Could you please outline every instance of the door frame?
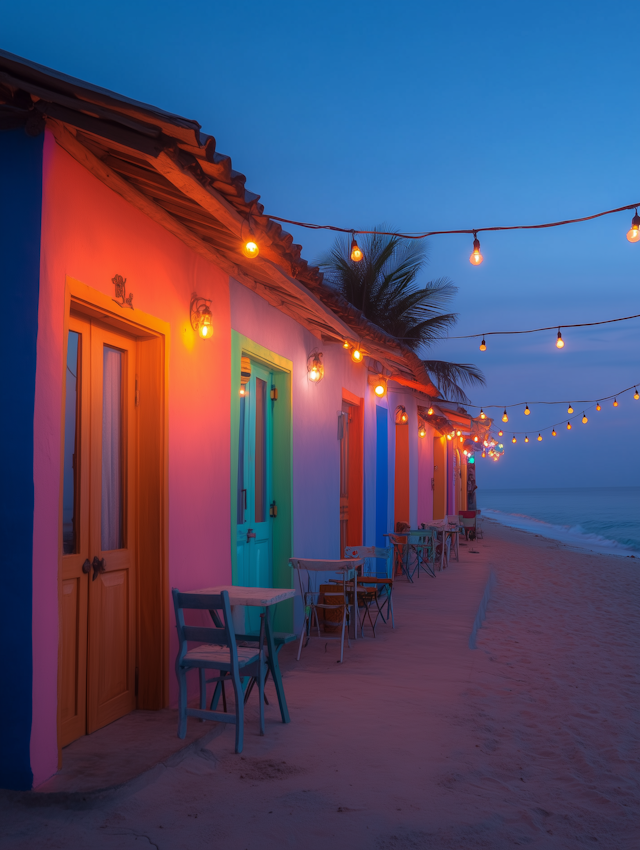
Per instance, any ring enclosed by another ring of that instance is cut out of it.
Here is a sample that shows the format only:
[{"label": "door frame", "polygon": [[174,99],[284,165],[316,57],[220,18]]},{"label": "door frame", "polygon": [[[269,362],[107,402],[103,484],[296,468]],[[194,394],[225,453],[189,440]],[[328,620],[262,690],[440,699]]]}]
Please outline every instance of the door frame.
[{"label": "door frame", "polygon": [[[146,643],[141,633],[141,626],[145,595],[139,591],[143,551],[153,551],[160,570],[155,569],[155,583],[153,596],[160,601],[160,610],[155,612],[155,631],[161,635],[159,654],[155,642],[148,687],[141,697],[138,689],[138,708],[160,709],[169,705],[169,599],[168,544],[168,390],[170,327],[168,323],[135,308],[124,315],[121,308],[116,312],[113,298],[66,275],[65,285],[61,369],[64,377],[62,384],[60,470],[64,464],[65,404],[67,348],[71,309],[134,337],[137,343],[150,343],[150,346],[137,345],[136,374],[148,374],[149,380],[155,380],[157,404],[160,410],[160,436],[153,451],[146,453],[147,462],[157,465],[155,487],[160,484],[158,514],[150,522],[139,509],[142,496],[141,483],[145,474],[138,450],[135,489],[137,504],[135,508],[137,577],[136,600],[136,667],[140,667],[139,660]],[[58,578],[59,634],[62,599],[62,536],[63,476],[59,475]],[[62,766],[62,749],[60,745],[60,716],[58,711],[58,766]],[[159,515],[161,531],[159,536],[153,533]],[[60,647],[59,643],[58,662],[58,690],[60,685]],[[141,423],[138,415],[138,433]]]},{"label": "door frame", "polygon": [[[232,580],[233,585],[238,583],[236,540],[237,526],[237,477],[239,434],[241,357],[246,356],[261,363],[273,373],[273,386],[278,390],[278,398],[273,409],[272,481],[273,495],[279,511],[272,527],[272,570],[274,586],[288,588],[293,586],[289,560],[292,556],[293,524],[292,481],[293,474],[292,451],[292,362],[232,329],[231,338],[230,459],[230,529]],[[276,628],[291,631],[293,627],[293,603],[288,600],[278,605],[275,620]]]}]

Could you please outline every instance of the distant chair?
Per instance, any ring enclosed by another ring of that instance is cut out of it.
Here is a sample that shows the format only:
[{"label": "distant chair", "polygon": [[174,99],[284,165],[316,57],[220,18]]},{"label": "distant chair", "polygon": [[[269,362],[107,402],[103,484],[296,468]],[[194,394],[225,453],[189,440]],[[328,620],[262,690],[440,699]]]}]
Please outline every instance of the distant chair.
[{"label": "distant chair", "polygon": [[[386,622],[391,619],[392,628],[395,628],[392,597],[394,581],[394,551],[392,547],[387,548],[358,546],[354,547],[347,546],[344,553],[346,558],[361,559],[366,559],[363,569],[364,574],[358,578],[359,585],[371,589],[369,594],[363,594],[358,601],[360,606],[364,608],[361,621],[361,633],[363,630],[365,617],[368,616],[375,637],[375,628],[379,615]],[[385,563],[384,575],[380,575],[371,571],[371,562],[373,560],[384,559]],[[377,607],[375,621],[371,620],[371,607],[375,603]],[[386,606],[386,618],[383,612]]]},{"label": "distant chair", "polygon": [[[261,615],[261,625],[257,648],[238,646],[234,630],[228,592],[223,590],[220,594],[183,593],[174,587],[172,591],[175,611],[179,645],[176,667],[179,689],[179,715],[178,738],[186,738],[187,717],[197,717],[201,719],[236,724],[235,752],[241,754],[243,747],[244,710],[244,694],[240,677],[255,677],[259,688],[260,734],[264,736],[264,693],[265,671],[264,636],[264,615]],[[206,709],[206,670],[215,670],[219,673],[218,677],[208,680],[223,685],[230,680],[233,686],[235,697],[235,715],[228,714]],[[187,688],[186,673],[191,669],[198,669],[200,676],[200,708],[196,709],[187,707]],[[184,610],[208,610],[219,627],[186,626],[184,619]],[[201,645],[189,650],[187,645],[188,641],[203,641]],[[218,613],[222,611],[222,620]]]},{"label": "distant chair", "polygon": [[477,535],[477,513],[474,509],[473,511],[460,511],[459,514],[462,526],[464,528],[466,539],[476,539]]}]

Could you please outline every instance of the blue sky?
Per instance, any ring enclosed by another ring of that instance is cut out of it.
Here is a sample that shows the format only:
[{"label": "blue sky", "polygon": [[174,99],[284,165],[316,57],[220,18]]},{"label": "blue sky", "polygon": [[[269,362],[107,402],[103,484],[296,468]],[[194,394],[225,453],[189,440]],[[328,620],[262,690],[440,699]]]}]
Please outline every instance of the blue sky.
[{"label": "blue sky", "polygon": [[[3,10],[2,49],[197,120],[247,177],[248,188],[261,194],[267,212],[291,218],[365,228],[381,223],[409,231],[539,222],[580,216],[640,200],[639,7],[618,2],[458,3],[301,2],[212,4],[193,0],[187,5],[162,2],[112,2],[102,5],[60,0],[56,4],[24,1]],[[462,235],[431,238],[429,277],[449,276],[458,286],[459,334],[587,321],[640,313],[640,245],[625,240],[632,214],[624,213],[594,222],[535,233],[485,234],[482,239],[483,265],[470,266],[471,239]],[[618,326],[565,332],[565,350],[554,349],[555,334],[490,339],[488,352],[480,354],[477,341],[441,343],[430,356],[480,364],[488,385],[471,396],[479,404],[588,399],[609,394],[640,380],[640,320]],[[640,425],[640,403],[628,394],[614,411],[610,402],[554,439],[511,446],[499,463],[479,463],[480,486],[610,486],[639,484],[640,458],[633,445]],[[535,408],[529,418],[514,412],[508,425],[532,432],[562,419],[567,407]],[[330,246],[332,236],[291,228],[310,260]]]}]

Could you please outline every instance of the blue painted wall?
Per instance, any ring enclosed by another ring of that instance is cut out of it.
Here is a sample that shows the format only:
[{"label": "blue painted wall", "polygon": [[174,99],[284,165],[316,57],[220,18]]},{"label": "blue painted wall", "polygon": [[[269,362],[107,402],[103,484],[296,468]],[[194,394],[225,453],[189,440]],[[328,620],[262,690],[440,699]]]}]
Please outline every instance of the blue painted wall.
[{"label": "blue painted wall", "polygon": [[31,788],[30,742],[32,711],[32,553],[34,496],[33,473],[33,430],[38,319],[43,134],[32,139],[21,129],[0,132],[0,270],[3,292],[0,313],[0,396],[2,403],[0,422],[0,444],[2,448],[0,502],[0,538],[2,542],[0,577],[3,597],[0,621],[0,680],[4,694],[0,699],[0,787],[22,790]]},{"label": "blue painted wall", "polygon": [[388,409],[381,406],[376,406],[376,542],[375,546],[384,547],[389,546],[388,539],[383,536],[388,532],[387,526],[388,514]]}]

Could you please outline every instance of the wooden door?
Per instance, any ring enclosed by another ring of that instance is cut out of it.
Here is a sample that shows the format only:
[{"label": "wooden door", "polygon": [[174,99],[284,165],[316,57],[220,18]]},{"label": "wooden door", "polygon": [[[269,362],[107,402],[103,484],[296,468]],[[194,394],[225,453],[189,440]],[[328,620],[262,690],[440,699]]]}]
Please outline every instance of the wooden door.
[{"label": "wooden door", "polygon": [[396,423],[395,461],[394,502],[395,506],[394,515],[395,528],[397,529],[399,521],[411,526],[410,511],[410,477],[409,454],[409,428],[407,423]]},{"label": "wooden door", "polygon": [[93,321],[74,316],[70,320],[68,346],[65,423],[65,459],[73,454],[74,462],[66,465],[63,487],[63,540],[60,627],[60,740],[62,746],[117,719],[135,708],[135,498],[135,340]]},{"label": "wooden door", "polygon": [[446,509],[446,439],[443,437],[434,437],[434,453],[433,502],[433,519],[441,519],[445,517]]}]

